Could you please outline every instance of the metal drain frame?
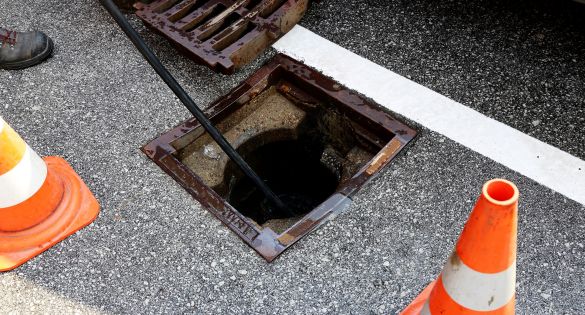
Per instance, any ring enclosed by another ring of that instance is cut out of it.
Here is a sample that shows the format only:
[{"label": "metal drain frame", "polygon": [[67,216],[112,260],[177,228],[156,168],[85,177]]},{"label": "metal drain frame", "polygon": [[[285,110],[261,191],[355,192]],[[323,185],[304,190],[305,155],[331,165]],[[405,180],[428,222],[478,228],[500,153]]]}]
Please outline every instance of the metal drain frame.
[{"label": "metal drain frame", "polygon": [[137,16],[150,28],[161,34],[171,41],[180,51],[196,62],[207,65],[215,71],[230,75],[237,69],[250,62],[279,38],[290,30],[302,17],[307,9],[309,0],[158,0],[147,5],[138,1],[135,5]]},{"label": "metal drain frame", "polygon": [[[386,137],[388,141],[375,144],[382,149],[350,179],[340,184],[336,192],[320,205],[314,209],[281,234],[276,234],[271,228],[263,228],[243,215],[212,189],[204,184],[203,180],[176,157],[177,152],[191,143],[205,132],[195,118],[191,118],[145,145],[141,150],[182,186],[207,209],[270,263],[285,250],[305,235],[331,219],[351,203],[351,198],[366,182],[379,173],[416,135],[415,131],[386,113],[381,106],[340,85],[314,70],[284,55],[278,55],[225,96],[214,102],[205,112],[212,122],[217,123],[242,106],[269,87],[277,85],[280,92],[298,102],[310,104],[314,98],[308,94],[317,95],[351,117],[362,126]],[[356,128],[356,134],[367,138],[365,128]]]}]

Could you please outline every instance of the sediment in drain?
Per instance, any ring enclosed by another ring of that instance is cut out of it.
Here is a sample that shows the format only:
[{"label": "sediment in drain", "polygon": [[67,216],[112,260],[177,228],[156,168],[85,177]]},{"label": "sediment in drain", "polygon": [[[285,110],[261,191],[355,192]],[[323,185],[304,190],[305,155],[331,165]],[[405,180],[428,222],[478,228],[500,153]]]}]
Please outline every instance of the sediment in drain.
[{"label": "sediment in drain", "polygon": [[[242,154],[246,154],[246,148],[252,150],[262,145],[262,141],[266,143],[289,139],[294,136],[296,130],[306,115],[304,111],[295,106],[292,102],[281,95],[272,87],[258,95],[221,121],[217,123],[217,127],[229,142]],[[179,152],[178,158],[196,173],[204,182],[222,195],[226,192],[225,187],[224,172],[229,160],[216,143],[207,134],[203,134]]]},{"label": "sediment in drain", "polygon": [[312,107],[300,106],[272,87],[256,96],[252,100],[217,125],[226,137],[250,165],[291,208],[298,216],[291,218],[277,211],[273,211],[243,175],[205,134],[179,152],[179,159],[201,177],[205,183],[226,199],[239,211],[261,225],[270,227],[278,233],[283,231],[334,193],[339,184],[348,179],[363,165],[372,158],[375,152],[361,145],[357,139],[350,120],[324,103]]}]

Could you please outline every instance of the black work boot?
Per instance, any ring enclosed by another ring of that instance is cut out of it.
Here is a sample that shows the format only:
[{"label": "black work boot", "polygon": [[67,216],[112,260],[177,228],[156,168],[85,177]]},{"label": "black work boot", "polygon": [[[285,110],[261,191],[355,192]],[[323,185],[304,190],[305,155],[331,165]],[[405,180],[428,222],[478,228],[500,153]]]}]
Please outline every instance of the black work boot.
[{"label": "black work boot", "polygon": [[31,32],[17,32],[0,28],[0,69],[7,69],[12,70],[21,69],[35,65],[41,62],[45,59],[50,56],[53,51],[53,42],[47,35],[39,31]]}]

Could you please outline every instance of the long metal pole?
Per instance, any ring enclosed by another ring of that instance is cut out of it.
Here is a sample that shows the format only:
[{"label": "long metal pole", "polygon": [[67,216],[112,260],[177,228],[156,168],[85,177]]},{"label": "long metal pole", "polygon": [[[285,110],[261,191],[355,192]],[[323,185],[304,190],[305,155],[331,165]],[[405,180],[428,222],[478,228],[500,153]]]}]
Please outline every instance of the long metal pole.
[{"label": "long metal pole", "polygon": [[292,215],[293,214],[280,199],[252,169],[214,126],[211,122],[164,66],[145,42],[129,23],[126,18],[112,0],[100,0],[101,4],[103,5],[140,52],[153,68],[180,100],[184,105],[196,118],[204,128],[228,156],[257,187],[274,206]]}]

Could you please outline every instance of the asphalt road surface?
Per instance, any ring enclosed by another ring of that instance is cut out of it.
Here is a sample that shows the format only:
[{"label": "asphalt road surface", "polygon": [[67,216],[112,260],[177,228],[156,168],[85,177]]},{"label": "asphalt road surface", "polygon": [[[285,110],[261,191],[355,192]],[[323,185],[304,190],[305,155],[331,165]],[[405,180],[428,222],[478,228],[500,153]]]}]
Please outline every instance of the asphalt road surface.
[{"label": "asphalt road surface", "polygon": [[[0,24],[17,30],[42,29],[57,43],[54,57],[39,66],[20,71],[0,71],[0,113],[41,156],[58,155],[67,159],[95,194],[103,209],[94,223],[18,269],[0,275],[0,313],[54,313],[139,314],[168,313],[251,314],[395,314],[404,308],[441,270],[484,183],[488,178],[503,177],[514,181],[520,189],[516,306],[517,314],[582,314],[585,310],[585,206],[405,117],[406,122],[420,131],[416,141],[375,179],[365,186],[344,213],[297,243],[273,263],[266,263],[143,154],[138,148],[190,116],[96,1],[16,1],[0,0]],[[367,59],[533,137],[584,160],[585,156],[585,14],[571,2],[517,1],[342,1],[316,2],[300,24],[311,31]],[[132,15],[133,24],[202,108],[229,90],[276,53],[271,49],[253,63],[232,76],[219,75],[180,56],[168,43],[150,32]]]}]

